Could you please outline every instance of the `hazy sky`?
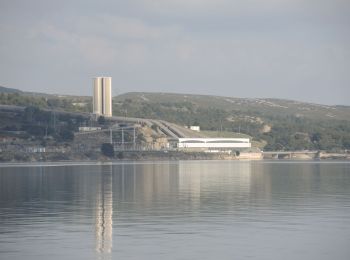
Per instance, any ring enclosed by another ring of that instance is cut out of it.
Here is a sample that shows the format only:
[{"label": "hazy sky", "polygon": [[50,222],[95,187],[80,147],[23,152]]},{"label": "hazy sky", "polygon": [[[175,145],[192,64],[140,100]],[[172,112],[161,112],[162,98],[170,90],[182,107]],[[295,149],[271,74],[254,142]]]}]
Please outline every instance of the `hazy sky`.
[{"label": "hazy sky", "polygon": [[239,97],[277,97],[328,104],[350,104],[350,0],[117,0],[109,1],[69,0],[52,1],[46,0],[0,0],[0,85],[31,91],[65,94],[91,95],[92,77],[104,75],[113,77],[113,95],[134,91],[153,91],[219,95]]}]

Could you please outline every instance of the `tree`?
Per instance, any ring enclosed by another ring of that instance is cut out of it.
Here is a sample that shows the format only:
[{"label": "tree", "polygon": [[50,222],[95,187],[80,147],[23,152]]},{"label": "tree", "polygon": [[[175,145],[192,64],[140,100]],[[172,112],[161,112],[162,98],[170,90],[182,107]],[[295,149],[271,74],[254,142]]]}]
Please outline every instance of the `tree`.
[{"label": "tree", "polygon": [[124,156],[123,152],[119,152],[117,155],[118,159],[123,159],[124,157]]},{"label": "tree", "polygon": [[158,130],[158,126],[156,124],[152,124],[151,127],[151,129],[157,132]]},{"label": "tree", "polygon": [[114,157],[114,149],[112,144],[108,143],[103,143],[101,146],[101,150],[102,154],[108,157]]},{"label": "tree", "polygon": [[46,131],[46,128],[43,126],[28,124],[22,126],[22,130],[24,130],[25,131],[31,135],[38,136],[44,136]]},{"label": "tree", "polygon": [[104,125],[106,122],[105,117],[103,116],[99,116],[98,120],[98,124],[100,125]]},{"label": "tree", "polygon": [[74,133],[68,129],[64,128],[66,129],[62,129],[59,134],[63,141],[72,141],[74,138]]},{"label": "tree", "polygon": [[36,113],[38,113],[39,109],[37,107],[31,106],[29,106],[25,108],[23,116],[24,121],[27,122],[31,123],[33,120]]}]

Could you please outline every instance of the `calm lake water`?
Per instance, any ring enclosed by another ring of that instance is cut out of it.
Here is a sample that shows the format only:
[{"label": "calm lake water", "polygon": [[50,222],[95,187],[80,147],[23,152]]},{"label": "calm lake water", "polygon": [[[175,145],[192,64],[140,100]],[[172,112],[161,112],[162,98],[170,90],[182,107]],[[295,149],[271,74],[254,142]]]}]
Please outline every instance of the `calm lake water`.
[{"label": "calm lake water", "polygon": [[183,161],[179,162],[134,162],[119,164],[46,165],[0,166],[0,259],[270,259],[333,259],[350,259],[350,163],[332,162],[276,162]]}]

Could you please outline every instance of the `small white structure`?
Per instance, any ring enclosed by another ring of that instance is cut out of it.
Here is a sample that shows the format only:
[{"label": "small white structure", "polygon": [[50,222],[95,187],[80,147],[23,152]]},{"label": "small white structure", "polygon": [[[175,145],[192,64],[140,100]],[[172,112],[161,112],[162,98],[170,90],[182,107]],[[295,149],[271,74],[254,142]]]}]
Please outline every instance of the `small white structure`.
[{"label": "small white structure", "polygon": [[200,126],[190,126],[190,130],[191,130],[195,131],[200,132]]},{"label": "small white structure", "polygon": [[101,130],[101,127],[79,127],[79,132],[84,132],[97,131]]},{"label": "small white structure", "polygon": [[199,148],[220,149],[226,148],[224,149],[243,148],[250,148],[251,146],[250,139],[248,138],[179,138],[178,141],[177,147],[180,148]]},{"label": "small white structure", "polygon": [[29,153],[45,153],[46,151],[45,147],[26,147],[26,152]]},{"label": "small white structure", "polygon": [[87,103],[85,102],[76,102],[72,103],[73,106],[82,107],[86,107],[87,105]]}]

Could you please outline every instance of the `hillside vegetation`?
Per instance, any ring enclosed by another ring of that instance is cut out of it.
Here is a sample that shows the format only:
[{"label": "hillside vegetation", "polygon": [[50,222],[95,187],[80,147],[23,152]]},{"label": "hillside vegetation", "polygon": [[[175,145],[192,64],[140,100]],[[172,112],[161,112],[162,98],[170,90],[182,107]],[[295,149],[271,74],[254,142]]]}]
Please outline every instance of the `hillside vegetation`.
[{"label": "hillside vegetation", "polygon": [[[330,106],[278,99],[253,99],[212,96],[162,93],[127,93],[113,98],[113,115],[165,120],[181,125],[199,125],[207,136],[219,135],[223,137],[252,136],[254,141],[262,148],[266,150],[321,150],[334,151],[350,149],[350,106]],[[92,112],[92,97],[45,95],[36,95],[6,88],[0,88],[0,105],[11,105],[55,109],[76,112]]]},{"label": "hillside vegetation", "polygon": [[114,98],[114,106],[113,111],[114,115],[161,119],[183,125],[199,125],[202,130],[236,132],[253,136],[255,140],[267,143],[264,149],[269,150],[301,150],[308,149],[337,150],[350,149],[350,106],[328,106],[287,100],[271,99],[251,99],[196,95],[159,93],[127,93]]},{"label": "hillside vegetation", "polygon": [[12,89],[6,89],[6,91],[2,92],[1,91],[5,89],[0,89],[0,101],[0,105],[11,105],[28,107],[29,106],[33,106],[39,108],[55,109],[64,111],[77,112],[90,112],[92,109],[92,104],[91,102],[92,98],[86,97],[63,96],[51,95],[46,96],[30,94],[24,92],[8,91]]}]

